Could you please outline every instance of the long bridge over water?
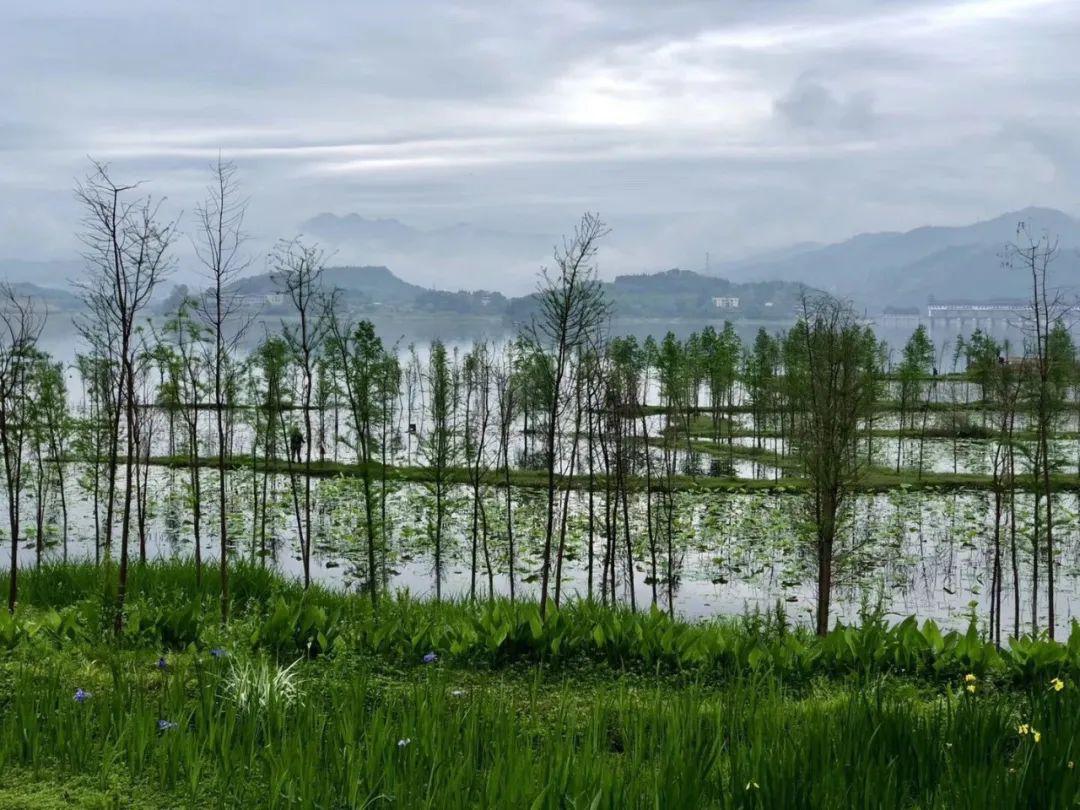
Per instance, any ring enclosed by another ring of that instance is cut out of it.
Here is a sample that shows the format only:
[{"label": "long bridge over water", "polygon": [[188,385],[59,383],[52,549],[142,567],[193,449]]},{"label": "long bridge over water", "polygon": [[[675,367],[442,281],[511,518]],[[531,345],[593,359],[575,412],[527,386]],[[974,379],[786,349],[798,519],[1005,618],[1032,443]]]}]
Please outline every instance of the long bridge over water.
[{"label": "long bridge over water", "polygon": [[[874,323],[883,327],[914,330],[918,325],[926,325],[931,333],[944,336],[969,335],[977,329],[994,334],[1019,333],[1030,318],[1031,308],[1029,301],[1000,301],[996,302],[936,302],[927,305],[924,313],[897,314],[881,314],[873,318]],[[1063,313],[1072,328],[1080,319],[1080,304],[1065,308]]]}]

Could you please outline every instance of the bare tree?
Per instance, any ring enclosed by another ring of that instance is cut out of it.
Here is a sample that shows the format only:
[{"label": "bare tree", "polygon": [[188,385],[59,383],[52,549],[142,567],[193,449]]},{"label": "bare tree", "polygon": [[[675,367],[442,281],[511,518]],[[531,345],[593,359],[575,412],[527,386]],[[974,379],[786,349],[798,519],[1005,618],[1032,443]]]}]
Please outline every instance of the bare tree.
[{"label": "bare tree", "polygon": [[607,316],[609,307],[597,277],[594,263],[599,242],[609,231],[598,215],[586,213],[576,227],[573,235],[565,239],[562,247],[554,251],[555,271],[544,269],[535,295],[538,312],[526,336],[548,360],[543,364],[548,408],[545,442],[547,474],[547,511],[541,577],[540,615],[546,615],[551,573],[553,537],[555,533],[557,441],[560,431],[560,422],[569,398],[573,397],[575,388],[570,379],[573,359],[600,327]]},{"label": "bare tree", "polygon": [[[1037,446],[1034,456],[1034,473],[1041,486],[1041,492],[1036,490],[1033,543],[1035,548],[1033,572],[1038,571],[1039,507],[1040,496],[1045,499],[1045,519],[1042,523],[1047,565],[1047,588],[1048,632],[1051,639],[1055,637],[1055,579],[1052,471],[1054,462],[1050,455],[1049,437],[1064,394],[1062,359],[1053,350],[1052,339],[1055,327],[1063,321],[1067,308],[1060,292],[1049,287],[1049,271],[1058,254],[1058,242],[1045,234],[1036,238],[1024,222],[1018,224],[1016,241],[1006,247],[1005,267],[1027,274],[1031,284],[1030,306],[1023,320],[1028,352],[1034,361],[1032,394]],[[1032,632],[1038,630],[1038,587],[1033,583],[1032,604]]]},{"label": "bare tree", "polygon": [[[150,459],[158,413],[153,407],[135,407],[134,433],[135,437],[135,507],[140,563],[145,564],[147,559],[148,526],[149,510],[148,506]],[[139,346],[136,356],[135,373],[138,395],[142,403],[152,402],[151,385],[151,377],[153,358],[153,349],[148,343],[140,327],[137,331],[139,339]]]},{"label": "bare tree", "polygon": [[324,267],[324,254],[317,246],[305,244],[298,239],[278,242],[271,254],[270,261],[275,281],[296,312],[296,322],[282,324],[285,338],[300,374],[300,406],[304,427],[303,441],[304,495],[301,508],[292,465],[293,453],[289,452],[289,467],[304,573],[304,588],[310,587],[311,525],[311,475],[312,431],[311,408],[316,362],[326,335],[325,298],[321,283]]},{"label": "bare tree", "polygon": [[513,345],[502,360],[493,367],[494,386],[498,419],[499,443],[496,461],[502,469],[505,504],[505,525],[508,561],[509,596],[512,603],[515,598],[515,553],[513,523],[513,503],[510,470],[510,453],[511,431],[518,408],[513,362]]},{"label": "bare tree", "polygon": [[126,438],[125,459],[125,480],[121,524],[121,554],[114,628],[118,634],[122,628],[127,579],[135,454],[136,407],[135,372],[137,346],[134,339],[137,322],[159,284],[172,267],[169,250],[175,234],[175,221],[160,221],[160,201],[136,194],[140,185],[113,182],[108,165],[93,161],[90,173],[76,188],[76,196],[83,209],[83,255],[89,271],[78,283],[90,314],[79,320],[79,329],[92,345],[103,346],[118,368],[117,404],[110,440],[109,479],[105,526],[106,546],[111,547],[120,433],[120,416],[123,412]]},{"label": "bare tree", "polygon": [[243,230],[247,201],[240,196],[235,164],[223,161],[220,156],[214,166],[205,202],[197,207],[198,235],[194,241],[196,253],[211,282],[194,310],[209,332],[210,369],[217,441],[219,541],[222,623],[228,620],[229,600],[226,478],[228,391],[234,384],[238,368],[229,361],[252,320],[237,320],[238,300],[231,285],[251,262],[241,253],[246,238]]},{"label": "bare tree", "polygon": [[10,536],[9,611],[13,613],[17,602],[18,568],[18,546],[21,530],[20,505],[23,483],[23,454],[27,440],[30,403],[28,395],[31,369],[37,354],[36,345],[44,325],[46,314],[37,310],[32,300],[18,296],[9,285],[3,283],[0,287],[0,446],[3,452],[4,476],[7,494]]}]

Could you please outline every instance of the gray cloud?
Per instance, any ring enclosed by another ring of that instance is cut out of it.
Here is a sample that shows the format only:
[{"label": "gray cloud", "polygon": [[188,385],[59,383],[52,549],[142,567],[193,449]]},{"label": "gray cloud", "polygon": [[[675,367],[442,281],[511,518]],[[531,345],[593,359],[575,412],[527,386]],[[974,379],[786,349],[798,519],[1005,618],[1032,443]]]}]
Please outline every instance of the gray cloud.
[{"label": "gray cloud", "polygon": [[[562,0],[529,6],[489,0],[415,3],[168,0],[136,9],[126,0],[18,2],[0,8],[0,255],[63,259],[74,254],[77,216],[70,190],[90,155],[112,161],[122,176],[143,179],[176,210],[192,210],[219,149],[238,163],[252,204],[249,220],[257,251],[321,212],[395,218],[431,230],[464,221],[502,231],[558,234],[585,209],[600,211],[614,228],[602,264],[606,273],[700,265],[706,250],[717,260],[795,241],[838,239],[857,231],[964,222],[1035,202],[1077,213],[1075,88],[1080,80],[1080,9],[1070,0],[915,0],[740,3]],[[531,255],[486,259],[468,275],[471,283],[527,289]],[[454,285],[468,256],[439,267],[402,267],[404,274]]]},{"label": "gray cloud", "polygon": [[798,128],[821,130],[850,130],[858,132],[867,132],[874,126],[873,95],[867,91],[856,92],[840,99],[819,81],[806,74],[798,79],[790,90],[775,102],[775,109],[783,119]]}]

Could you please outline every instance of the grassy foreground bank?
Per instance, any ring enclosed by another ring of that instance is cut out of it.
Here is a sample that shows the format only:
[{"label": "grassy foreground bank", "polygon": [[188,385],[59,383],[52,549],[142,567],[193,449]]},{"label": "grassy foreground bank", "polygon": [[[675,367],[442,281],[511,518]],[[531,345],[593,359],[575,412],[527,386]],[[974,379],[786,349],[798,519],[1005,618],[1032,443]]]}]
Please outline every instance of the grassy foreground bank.
[{"label": "grassy foreground bank", "polygon": [[308,807],[737,808],[862,807],[901,808],[1072,807],[1080,787],[1075,761],[1080,758],[1080,631],[1066,645],[1025,639],[1000,652],[973,632],[947,633],[909,621],[892,629],[872,620],[816,640],[774,615],[698,625],[586,605],[570,605],[541,622],[534,604],[437,605],[400,598],[383,602],[376,617],[364,596],[301,590],[259,569],[241,567],[233,574],[234,620],[224,629],[218,624],[213,577],[196,586],[193,568],[177,562],[133,569],[127,627],[121,639],[111,636],[102,572],[84,564],[27,571],[16,616],[0,618],[0,807]]}]

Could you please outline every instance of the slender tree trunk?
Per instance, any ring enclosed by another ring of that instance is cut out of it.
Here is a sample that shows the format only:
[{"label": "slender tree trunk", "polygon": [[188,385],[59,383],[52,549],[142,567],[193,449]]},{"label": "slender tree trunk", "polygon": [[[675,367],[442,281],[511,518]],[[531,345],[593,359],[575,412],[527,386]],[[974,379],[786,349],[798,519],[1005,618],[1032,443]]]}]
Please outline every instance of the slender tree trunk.
[{"label": "slender tree trunk", "polygon": [[130,535],[133,489],[134,459],[135,454],[134,433],[136,428],[135,407],[134,370],[130,361],[125,361],[126,391],[125,423],[127,432],[124,497],[121,530],[121,555],[118,584],[117,601],[114,629],[117,636],[122,632],[128,580]]},{"label": "slender tree trunk", "polygon": [[563,494],[562,511],[560,524],[559,541],[556,559],[555,594],[555,603],[557,608],[560,604],[563,561],[565,552],[566,532],[568,520],[568,513],[570,493],[572,486],[571,482],[574,474],[578,451],[581,411],[579,406],[575,420],[575,425],[567,485]]},{"label": "slender tree trunk", "polygon": [[595,452],[593,422],[594,416],[592,406],[591,384],[587,396],[589,408],[587,418],[588,484],[588,517],[587,532],[588,536],[587,559],[588,570],[587,579],[587,588],[588,600],[592,601],[594,597],[595,519],[595,481],[594,456]]},{"label": "slender tree trunk", "polygon": [[556,363],[553,385],[549,393],[551,403],[548,412],[548,424],[546,428],[546,440],[545,444],[547,471],[547,512],[542,561],[540,612],[541,618],[546,617],[551,569],[551,558],[554,527],[556,489],[555,471],[556,439],[560,409],[559,400],[561,396],[566,349],[564,343],[560,341]]},{"label": "slender tree trunk", "polygon": [[506,519],[506,528],[508,548],[509,587],[511,604],[515,599],[515,555],[513,521],[512,489],[511,485],[509,459],[509,446],[510,442],[508,421],[503,424],[503,464]]}]

